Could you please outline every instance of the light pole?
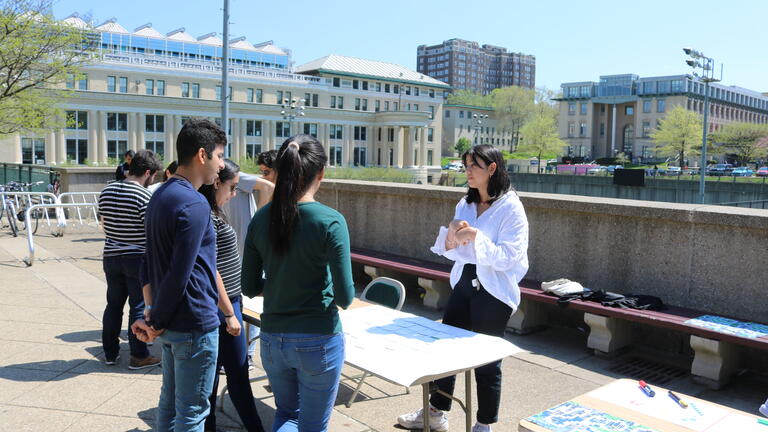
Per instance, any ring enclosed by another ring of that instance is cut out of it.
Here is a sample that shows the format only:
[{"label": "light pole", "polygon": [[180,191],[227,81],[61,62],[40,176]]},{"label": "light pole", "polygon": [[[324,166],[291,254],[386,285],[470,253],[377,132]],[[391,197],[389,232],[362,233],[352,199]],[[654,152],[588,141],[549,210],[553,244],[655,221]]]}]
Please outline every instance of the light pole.
[{"label": "light pole", "polygon": [[[281,108],[282,108],[280,114],[282,115],[283,119],[288,121],[291,128],[293,120],[297,117],[301,117],[305,116],[305,108],[304,104],[307,100],[303,99],[298,100],[294,98],[290,100],[284,98]],[[291,133],[291,135],[295,135],[298,131],[295,133]],[[296,105],[298,101],[299,105]]]},{"label": "light pole", "polygon": [[473,114],[472,119],[473,127],[475,130],[476,145],[478,144],[482,144],[480,136],[482,132],[482,126],[483,120],[488,118],[488,114]]},{"label": "light pole", "polygon": [[[705,204],[705,183],[707,159],[707,145],[708,123],[709,99],[709,84],[712,82],[717,82],[722,80],[722,65],[721,63],[720,79],[714,77],[714,67],[715,63],[713,58],[707,57],[701,52],[691,48],[683,48],[684,53],[690,58],[685,63],[693,69],[693,76],[704,82],[705,87],[703,121],[703,132],[700,171],[700,180],[699,187],[700,203]],[[680,162],[681,166],[685,162],[681,160]],[[697,73],[700,68],[701,74]]]}]

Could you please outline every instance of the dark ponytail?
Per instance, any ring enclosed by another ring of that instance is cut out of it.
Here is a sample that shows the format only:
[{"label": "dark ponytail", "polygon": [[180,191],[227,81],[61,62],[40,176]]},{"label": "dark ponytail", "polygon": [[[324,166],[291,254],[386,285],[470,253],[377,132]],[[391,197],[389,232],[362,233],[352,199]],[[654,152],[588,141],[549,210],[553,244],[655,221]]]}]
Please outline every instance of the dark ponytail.
[{"label": "dark ponytail", "polygon": [[282,254],[287,251],[291,243],[295,226],[299,217],[298,202],[326,165],[327,159],[323,146],[317,139],[309,135],[300,134],[290,137],[284,141],[277,154],[275,161],[275,166],[277,177],[270,210],[270,220],[269,239],[276,254]]}]

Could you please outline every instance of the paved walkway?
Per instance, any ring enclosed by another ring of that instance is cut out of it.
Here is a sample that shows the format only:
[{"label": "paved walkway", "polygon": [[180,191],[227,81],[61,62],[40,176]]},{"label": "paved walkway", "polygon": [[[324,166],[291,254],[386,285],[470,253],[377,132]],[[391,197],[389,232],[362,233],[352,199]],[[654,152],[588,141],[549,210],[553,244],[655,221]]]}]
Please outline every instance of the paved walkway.
[{"label": "paved walkway", "polygon": [[[160,369],[133,371],[127,369],[127,342],[123,341],[121,363],[114,367],[105,366],[100,342],[101,320],[105,299],[105,284],[101,266],[102,235],[96,227],[74,228],[63,238],[54,238],[44,234],[38,238],[37,261],[29,269],[20,261],[27,253],[25,238],[13,238],[5,231],[0,231],[0,429],[4,431],[151,431],[160,387]],[[521,338],[510,334],[507,338],[527,351],[504,362],[504,381],[500,420],[493,430],[500,432],[516,431],[519,419],[583,393],[624,375],[610,370],[627,358],[608,360],[595,357],[585,349],[585,335],[577,329],[554,328]],[[336,432],[396,431],[395,422],[397,415],[421,406],[421,390],[415,387],[409,395],[401,388],[370,377],[359,401],[348,410],[342,403],[351,393],[350,386],[342,385],[329,430]],[[724,390],[713,392],[691,383],[686,375],[665,385],[677,390],[753,413],[768,393],[766,384],[757,377],[746,375]],[[262,379],[252,384],[258,408],[266,427],[270,428],[274,411],[274,402]],[[220,431],[242,431],[229,399],[225,397],[224,413],[218,416]],[[440,316],[410,299],[404,309],[435,319]],[[457,407],[449,414],[454,431],[462,430],[463,416]],[[686,366],[690,359],[669,358],[669,362]],[[264,371],[257,368],[251,377],[263,377]],[[460,377],[457,387],[459,397],[464,386]]]}]

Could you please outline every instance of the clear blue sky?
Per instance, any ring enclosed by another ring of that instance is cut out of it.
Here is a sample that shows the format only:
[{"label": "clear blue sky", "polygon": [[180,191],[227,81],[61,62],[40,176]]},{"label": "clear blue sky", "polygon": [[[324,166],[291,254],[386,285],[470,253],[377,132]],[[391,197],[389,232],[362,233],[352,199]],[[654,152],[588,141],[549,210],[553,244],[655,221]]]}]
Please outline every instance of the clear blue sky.
[{"label": "clear blue sky", "polygon": [[[230,0],[232,37],[245,36],[253,43],[274,39],[276,45],[291,49],[296,66],[331,53],[401,64],[415,70],[416,48],[419,44],[434,44],[456,37],[505,47],[511,50],[535,55],[537,59],[536,85],[556,90],[564,81],[597,81],[599,75],[633,73],[645,76],[688,73],[682,46],[693,46],[724,65],[724,83],[768,93],[768,36],[764,20],[768,15],[768,2],[760,0],[698,1],[694,3],[674,0],[647,0],[640,2],[624,2],[613,0],[537,0],[528,2],[507,0],[467,1],[416,1],[394,0],[374,2],[346,0],[304,0],[282,1]],[[118,2],[99,0],[59,0],[54,7],[55,16],[63,18],[73,12],[90,13],[98,24],[115,16],[128,31],[148,22],[163,34],[182,26],[194,36],[222,30],[222,0],[135,0]]]}]

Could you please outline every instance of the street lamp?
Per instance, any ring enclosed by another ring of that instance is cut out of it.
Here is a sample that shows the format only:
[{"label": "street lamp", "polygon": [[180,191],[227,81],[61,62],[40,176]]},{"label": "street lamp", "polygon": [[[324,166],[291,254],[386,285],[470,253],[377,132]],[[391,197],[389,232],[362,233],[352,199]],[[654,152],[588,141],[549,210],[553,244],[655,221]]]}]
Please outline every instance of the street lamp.
[{"label": "street lamp", "polygon": [[[705,204],[705,183],[707,156],[708,110],[709,112],[709,84],[712,82],[718,82],[722,80],[722,65],[721,63],[720,78],[714,78],[714,67],[715,63],[713,58],[707,57],[700,51],[687,47],[682,49],[688,58],[685,63],[693,69],[693,76],[704,82],[705,88],[703,122],[703,132],[700,171],[700,182],[699,187],[700,203]],[[680,161],[681,166],[685,161]]]},{"label": "street lamp", "polygon": [[[288,121],[291,128],[293,120],[297,117],[301,117],[305,116],[305,108],[304,104],[307,100],[303,99],[298,100],[294,98],[290,100],[284,98],[281,108],[282,108],[280,114],[282,115],[283,119]],[[295,133],[291,133],[291,135],[295,135],[298,131]]]},{"label": "street lamp", "polygon": [[476,144],[482,144],[480,137],[480,135],[482,132],[482,126],[483,120],[488,118],[488,114],[473,114],[472,119],[473,127],[475,131]]}]

